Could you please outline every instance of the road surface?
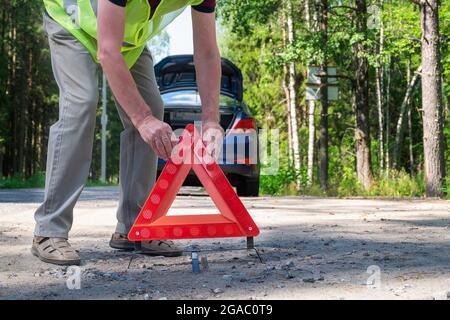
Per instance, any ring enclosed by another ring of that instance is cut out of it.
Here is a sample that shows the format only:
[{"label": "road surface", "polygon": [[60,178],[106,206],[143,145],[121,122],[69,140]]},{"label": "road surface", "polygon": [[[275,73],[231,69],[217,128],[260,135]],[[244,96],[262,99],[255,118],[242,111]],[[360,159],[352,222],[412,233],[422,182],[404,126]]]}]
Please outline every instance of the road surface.
[{"label": "road surface", "polygon": [[[209,268],[196,275],[191,271],[190,254],[177,258],[150,257],[113,250],[107,246],[109,238],[114,229],[118,190],[112,187],[86,188],[75,209],[74,225],[70,236],[72,245],[80,251],[83,263],[79,270],[45,264],[33,257],[29,251],[34,223],[33,214],[43,196],[42,190],[0,190],[0,299],[249,299],[446,299],[450,288],[450,202],[437,200],[395,200],[318,198],[302,197],[265,197],[244,199],[245,204],[261,230],[261,235],[254,240],[265,263],[260,262],[254,252],[224,249],[245,247],[245,239],[225,239],[178,241],[179,245],[188,249],[197,246],[202,250],[214,250],[199,254],[208,258]],[[214,205],[199,188],[186,188],[175,201],[169,214],[200,213],[216,213]],[[76,288],[72,272],[80,273],[80,290]]]}]

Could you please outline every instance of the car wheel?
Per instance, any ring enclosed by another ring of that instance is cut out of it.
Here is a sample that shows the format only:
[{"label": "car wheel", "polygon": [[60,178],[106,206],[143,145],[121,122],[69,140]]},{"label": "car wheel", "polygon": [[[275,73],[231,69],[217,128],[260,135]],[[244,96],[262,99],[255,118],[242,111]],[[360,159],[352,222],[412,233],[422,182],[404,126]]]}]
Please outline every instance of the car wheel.
[{"label": "car wheel", "polygon": [[257,180],[244,180],[240,182],[237,186],[237,192],[238,196],[245,197],[257,197],[259,194],[259,179],[255,179]]}]

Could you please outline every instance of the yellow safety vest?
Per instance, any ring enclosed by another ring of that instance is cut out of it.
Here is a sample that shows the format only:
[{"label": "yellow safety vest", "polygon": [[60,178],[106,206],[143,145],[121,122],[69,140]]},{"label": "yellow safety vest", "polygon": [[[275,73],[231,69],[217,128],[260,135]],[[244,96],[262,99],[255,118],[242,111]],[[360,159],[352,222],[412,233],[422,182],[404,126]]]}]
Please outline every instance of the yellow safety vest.
[{"label": "yellow safety vest", "polygon": [[[156,35],[170,23],[189,6],[201,4],[205,0],[161,0],[150,20],[151,12],[151,8],[148,0],[128,0],[125,8],[126,12],[124,37],[121,51],[129,68],[136,62],[149,40]],[[81,42],[88,50],[93,57],[94,61],[98,62],[97,55],[97,0],[43,0],[48,14],[57,22]]]}]

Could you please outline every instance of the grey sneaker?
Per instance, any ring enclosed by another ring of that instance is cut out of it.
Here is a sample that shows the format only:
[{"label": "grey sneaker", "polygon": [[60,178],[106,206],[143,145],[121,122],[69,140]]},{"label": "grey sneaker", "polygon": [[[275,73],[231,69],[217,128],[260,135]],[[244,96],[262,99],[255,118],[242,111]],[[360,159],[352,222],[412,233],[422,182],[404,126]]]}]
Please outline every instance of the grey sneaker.
[{"label": "grey sneaker", "polygon": [[78,254],[70,245],[67,239],[61,238],[55,238],[35,236],[32,243],[31,253],[42,261],[48,263],[60,265],[79,265],[81,262],[80,258]]}]

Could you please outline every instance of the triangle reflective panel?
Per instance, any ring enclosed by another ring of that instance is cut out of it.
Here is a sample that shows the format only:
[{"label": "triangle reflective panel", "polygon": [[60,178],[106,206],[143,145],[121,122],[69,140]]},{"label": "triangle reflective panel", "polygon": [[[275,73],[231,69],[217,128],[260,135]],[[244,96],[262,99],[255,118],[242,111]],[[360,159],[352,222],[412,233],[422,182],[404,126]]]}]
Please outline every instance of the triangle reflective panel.
[{"label": "triangle reflective panel", "polygon": [[[193,124],[189,124],[184,131],[170,159],[165,166],[129,233],[128,237],[130,241],[137,241],[169,239],[173,240],[180,239],[233,237],[254,237],[259,235],[259,230],[255,223],[242,203],[219,166],[206,151],[205,146]],[[208,193],[215,205],[219,210],[221,214],[166,215],[184,181],[191,169],[192,169]]]}]

